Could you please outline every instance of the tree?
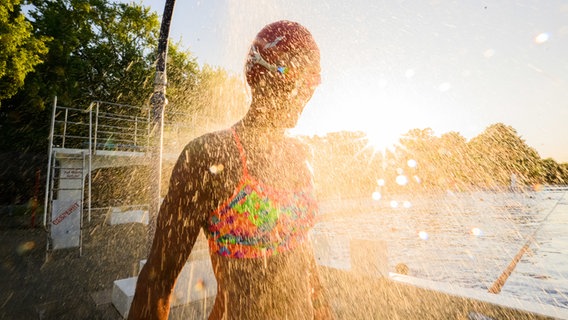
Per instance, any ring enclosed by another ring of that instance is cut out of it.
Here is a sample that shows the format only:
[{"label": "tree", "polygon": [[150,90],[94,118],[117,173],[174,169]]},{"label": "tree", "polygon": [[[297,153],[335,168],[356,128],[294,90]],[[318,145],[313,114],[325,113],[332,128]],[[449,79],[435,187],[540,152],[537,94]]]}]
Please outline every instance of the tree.
[{"label": "tree", "polygon": [[544,183],[551,184],[568,184],[568,164],[558,164],[555,160],[551,158],[541,160],[544,173]]},{"label": "tree", "polygon": [[11,98],[3,101],[0,113],[0,150],[26,149],[36,152],[45,152],[51,114],[51,100],[57,95],[59,105],[84,109],[94,100],[110,101],[119,103],[141,105],[148,100],[153,88],[153,67],[159,25],[157,13],[151,13],[149,8],[137,4],[111,3],[107,0],[54,0],[50,1],[32,0],[29,13],[34,29],[35,38],[49,38],[48,51],[42,64],[36,66],[35,70],[29,74],[22,89]]},{"label": "tree", "polygon": [[189,107],[191,99],[187,97],[192,96],[198,85],[201,72],[196,60],[188,50],[184,50],[179,43],[170,43],[168,48],[167,67],[167,79],[168,83],[167,88],[168,104],[167,108],[169,113],[174,114],[178,112],[190,112]]},{"label": "tree", "polygon": [[140,104],[147,100],[152,90],[152,64],[154,59],[158,33],[158,16],[148,8],[137,4],[111,3],[106,0],[55,0],[51,1],[31,0],[34,7],[30,12],[37,35],[51,37],[47,59],[28,82],[17,103],[19,108],[27,105],[31,109],[42,109],[57,94],[60,104],[68,106],[85,106],[94,100],[110,101],[127,104]]},{"label": "tree", "polygon": [[33,71],[35,66],[42,62],[42,56],[47,52],[47,48],[45,44],[47,37],[34,37],[31,23],[26,20],[20,9],[20,0],[4,0],[0,5],[0,108],[2,100],[12,97],[24,84],[24,80],[29,72]]},{"label": "tree", "polygon": [[492,187],[495,186],[505,186],[509,184],[511,179],[512,174],[515,174],[519,183],[527,185],[540,182],[542,177],[543,171],[538,153],[531,147],[527,145],[523,139],[519,136],[514,128],[501,123],[497,123],[488,127],[479,135],[471,140],[468,144],[472,153],[473,161],[478,165],[476,180],[483,185]]},{"label": "tree", "polygon": [[450,188],[454,189],[463,190],[468,188],[471,184],[469,177],[471,173],[472,164],[469,151],[467,144],[467,140],[457,132],[449,132],[441,135],[439,142],[440,167],[444,169],[440,172]]},{"label": "tree", "polygon": [[357,131],[342,131],[338,132],[331,132],[322,137],[316,136],[302,138],[310,147],[314,161],[313,166],[316,189],[320,198],[327,198],[370,197],[377,186],[376,181],[380,173],[380,157],[375,155],[373,151],[366,147],[367,142],[365,133]]},{"label": "tree", "polygon": [[441,164],[439,142],[439,138],[435,136],[431,128],[415,129],[410,130],[399,139],[399,145],[396,146],[396,175],[403,174],[409,160],[414,160],[417,164],[416,168],[412,170],[413,175],[419,178],[422,187],[428,189],[438,186],[444,171],[445,167]]}]

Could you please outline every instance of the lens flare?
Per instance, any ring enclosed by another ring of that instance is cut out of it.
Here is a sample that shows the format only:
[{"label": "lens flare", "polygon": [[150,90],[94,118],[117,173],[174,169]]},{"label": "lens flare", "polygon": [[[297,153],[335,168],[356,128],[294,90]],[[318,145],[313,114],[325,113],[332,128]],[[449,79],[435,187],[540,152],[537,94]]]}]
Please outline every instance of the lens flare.
[{"label": "lens flare", "polygon": [[548,41],[550,37],[550,34],[545,32],[543,33],[541,33],[535,37],[534,41],[536,42],[534,43],[540,44],[544,43]]},{"label": "lens flare", "polygon": [[22,255],[27,253],[35,248],[35,242],[33,241],[29,241],[22,243],[18,246],[16,250],[19,255]]}]

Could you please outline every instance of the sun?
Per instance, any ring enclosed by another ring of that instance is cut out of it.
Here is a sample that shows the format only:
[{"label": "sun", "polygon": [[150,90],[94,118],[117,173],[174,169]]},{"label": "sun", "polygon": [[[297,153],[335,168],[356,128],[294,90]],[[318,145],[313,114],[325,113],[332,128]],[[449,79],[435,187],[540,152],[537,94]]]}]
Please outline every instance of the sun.
[{"label": "sun", "polygon": [[373,148],[376,152],[381,151],[388,149],[392,149],[398,140],[399,135],[397,127],[391,127],[382,125],[382,126],[363,128],[362,129],[366,136],[367,141],[367,145],[371,148]]},{"label": "sun", "polygon": [[300,134],[315,135],[322,136],[330,132],[345,131],[356,131],[363,132],[367,139],[368,147],[372,148],[377,152],[383,152],[387,149],[392,149],[398,142],[402,134],[408,131],[412,125],[424,120],[417,112],[408,112],[419,103],[409,100],[408,96],[401,92],[395,87],[387,87],[381,79],[372,75],[364,75],[358,74],[350,75],[345,73],[339,76],[327,76],[322,73],[322,83],[305,109],[294,131]]}]

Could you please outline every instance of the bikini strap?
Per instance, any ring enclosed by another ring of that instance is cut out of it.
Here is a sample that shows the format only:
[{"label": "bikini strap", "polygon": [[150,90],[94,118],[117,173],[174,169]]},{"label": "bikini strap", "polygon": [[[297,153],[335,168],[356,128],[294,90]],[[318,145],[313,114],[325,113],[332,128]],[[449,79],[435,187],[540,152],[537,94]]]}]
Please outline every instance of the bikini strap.
[{"label": "bikini strap", "polygon": [[245,155],[244,149],[239,138],[239,137],[234,128],[231,128],[232,133],[240,155],[242,166],[243,174],[244,176],[248,176],[248,171],[247,167],[246,154]]}]

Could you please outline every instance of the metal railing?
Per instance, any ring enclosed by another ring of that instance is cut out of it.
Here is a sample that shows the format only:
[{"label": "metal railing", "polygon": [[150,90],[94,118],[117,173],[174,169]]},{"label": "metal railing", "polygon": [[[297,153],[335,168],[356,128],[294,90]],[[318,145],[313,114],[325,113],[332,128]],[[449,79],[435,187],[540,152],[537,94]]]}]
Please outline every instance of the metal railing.
[{"label": "metal railing", "polygon": [[93,103],[86,109],[80,109],[55,105],[53,125],[53,140],[52,144],[54,148],[77,149],[125,151],[131,151],[146,152],[148,147],[149,114],[148,108],[98,101]]},{"label": "metal railing", "polygon": [[[143,107],[113,103],[109,102],[94,101],[85,109],[60,106],[54,103],[52,126],[51,144],[52,148],[90,150],[94,155],[98,150],[115,151],[149,152],[149,146],[150,114],[148,105]],[[211,119],[182,112],[171,111],[165,114],[164,129],[169,134],[176,133],[180,135],[164,142],[164,148],[170,152],[177,153],[181,147],[179,144],[186,144],[188,139],[187,130],[191,128],[208,127],[212,124]]]}]

